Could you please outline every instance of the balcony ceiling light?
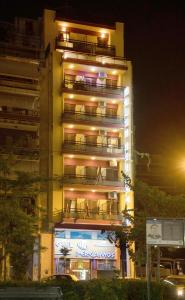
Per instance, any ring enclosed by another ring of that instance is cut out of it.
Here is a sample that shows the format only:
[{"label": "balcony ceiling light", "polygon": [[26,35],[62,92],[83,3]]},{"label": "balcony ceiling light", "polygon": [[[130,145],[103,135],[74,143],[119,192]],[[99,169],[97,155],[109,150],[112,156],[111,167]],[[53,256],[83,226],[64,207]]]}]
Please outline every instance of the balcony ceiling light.
[{"label": "balcony ceiling light", "polygon": [[95,160],[95,157],[91,157],[92,160]]},{"label": "balcony ceiling light", "polygon": [[74,126],[75,125],[71,124],[70,123],[69,128],[74,128]]},{"label": "balcony ceiling light", "polygon": [[101,38],[105,38],[106,37],[106,33],[105,32],[101,32]]},{"label": "balcony ceiling light", "polygon": [[93,193],[97,191],[96,190],[92,190]]},{"label": "balcony ceiling light", "polygon": [[63,26],[62,28],[62,32],[66,32],[66,26]]},{"label": "balcony ceiling light", "polygon": [[74,95],[72,94],[68,97],[71,99],[75,98],[74,97]]},{"label": "balcony ceiling light", "polygon": [[74,158],[74,155],[69,155],[70,158]]},{"label": "balcony ceiling light", "polygon": [[92,96],[91,101],[95,101],[95,99],[97,98],[93,97]]},{"label": "balcony ceiling light", "polygon": [[113,132],[118,132],[118,130],[117,129],[113,129]]},{"label": "balcony ceiling light", "polygon": [[97,129],[95,127],[91,127],[91,131],[92,129],[93,131]]},{"label": "balcony ceiling light", "polygon": [[93,66],[91,69],[92,72],[95,72],[96,70],[95,66],[94,68]]},{"label": "balcony ceiling light", "polygon": [[116,104],[116,100],[114,100],[113,99],[112,104]]},{"label": "balcony ceiling light", "polygon": [[114,69],[112,72],[113,75],[116,75],[117,73],[116,69],[115,71]]},{"label": "balcony ceiling light", "polygon": [[70,188],[70,191],[74,191],[74,188]]},{"label": "balcony ceiling light", "polygon": [[74,64],[70,64],[69,68],[72,69],[74,68]]}]

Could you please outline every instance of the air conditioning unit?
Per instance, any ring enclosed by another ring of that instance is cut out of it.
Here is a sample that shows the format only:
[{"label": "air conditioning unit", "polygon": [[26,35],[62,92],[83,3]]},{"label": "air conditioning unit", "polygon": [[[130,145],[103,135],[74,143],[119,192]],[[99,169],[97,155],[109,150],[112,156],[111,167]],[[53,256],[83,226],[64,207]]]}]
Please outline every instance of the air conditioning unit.
[{"label": "air conditioning unit", "polygon": [[104,108],[106,107],[106,102],[104,101],[100,101],[98,104],[99,107]]},{"label": "air conditioning unit", "polygon": [[107,135],[107,131],[105,130],[99,130],[99,135],[102,136],[106,136]]},{"label": "air conditioning unit", "polygon": [[112,199],[117,200],[118,197],[117,192],[109,192],[108,195],[108,199]]},{"label": "air conditioning unit", "polygon": [[117,167],[117,161],[115,160],[111,160],[109,163],[110,167]]}]

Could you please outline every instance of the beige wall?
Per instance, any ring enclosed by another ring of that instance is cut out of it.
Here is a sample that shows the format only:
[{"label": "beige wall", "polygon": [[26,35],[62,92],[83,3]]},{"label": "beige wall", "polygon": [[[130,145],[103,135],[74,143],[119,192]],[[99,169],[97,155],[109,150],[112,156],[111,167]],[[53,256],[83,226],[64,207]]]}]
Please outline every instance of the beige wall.
[{"label": "beige wall", "polygon": [[53,271],[53,266],[54,262],[53,255],[53,237],[52,233],[42,233],[40,236],[40,245],[43,250],[41,250],[40,255],[40,278],[43,278],[52,275]]}]

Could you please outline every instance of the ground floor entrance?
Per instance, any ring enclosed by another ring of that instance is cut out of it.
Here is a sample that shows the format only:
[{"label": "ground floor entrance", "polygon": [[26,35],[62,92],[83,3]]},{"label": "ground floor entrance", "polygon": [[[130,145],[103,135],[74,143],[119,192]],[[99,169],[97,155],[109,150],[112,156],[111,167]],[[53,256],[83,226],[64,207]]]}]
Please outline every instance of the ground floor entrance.
[{"label": "ground floor entrance", "polygon": [[[106,237],[100,233],[102,231],[93,230],[59,229],[55,229],[54,248],[54,274],[60,274],[67,273],[76,275],[78,279],[82,280],[86,280],[96,278],[108,277],[112,277],[116,270],[119,271],[119,258],[118,251],[114,245],[110,243]],[[69,249],[68,253],[65,257],[62,253],[62,248]]]}]

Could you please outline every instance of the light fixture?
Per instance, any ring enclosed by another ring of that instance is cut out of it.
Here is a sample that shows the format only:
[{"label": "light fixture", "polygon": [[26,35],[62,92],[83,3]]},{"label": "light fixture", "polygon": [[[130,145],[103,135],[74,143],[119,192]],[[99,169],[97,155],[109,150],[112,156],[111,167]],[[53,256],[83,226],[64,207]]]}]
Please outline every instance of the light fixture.
[{"label": "light fixture", "polygon": [[92,160],[95,160],[95,157],[91,157]]},{"label": "light fixture", "polygon": [[74,125],[72,124],[68,126],[70,127],[68,128],[74,128]]},{"label": "light fixture", "polygon": [[105,38],[106,35],[105,32],[102,32],[101,34],[101,38]]},{"label": "light fixture", "polygon": [[71,99],[75,98],[74,97],[74,95],[72,94],[68,97]]},{"label": "light fixture", "polygon": [[70,191],[74,191],[74,188],[70,188]]},{"label": "light fixture", "polygon": [[112,72],[113,75],[116,75],[117,73],[116,69],[115,71],[114,69]]},{"label": "light fixture", "polygon": [[74,155],[69,155],[70,158],[74,158]]},{"label": "light fixture", "polygon": [[113,99],[112,104],[116,104],[116,100],[114,100]]},{"label": "light fixture", "polygon": [[69,68],[72,69],[74,68],[74,64],[70,64]]},{"label": "light fixture", "polygon": [[66,53],[64,53],[63,58],[66,59],[68,58],[66,57],[68,57]]},{"label": "light fixture", "polygon": [[91,131],[92,129],[93,131],[97,129],[95,127],[91,127]]},{"label": "light fixture", "polygon": [[118,132],[118,130],[117,129],[113,129],[113,132]]},{"label": "light fixture", "polygon": [[92,190],[93,193],[97,191],[96,190]]},{"label": "light fixture", "polygon": [[102,64],[105,64],[106,63],[104,59],[102,62]]},{"label": "light fixture", "polygon": [[92,96],[91,101],[95,101],[95,99],[97,98],[93,97]]},{"label": "light fixture", "polygon": [[64,25],[62,28],[62,32],[66,32],[66,27]]},{"label": "light fixture", "polygon": [[92,72],[95,72],[96,70],[95,66],[94,68],[93,66],[91,69]]}]

